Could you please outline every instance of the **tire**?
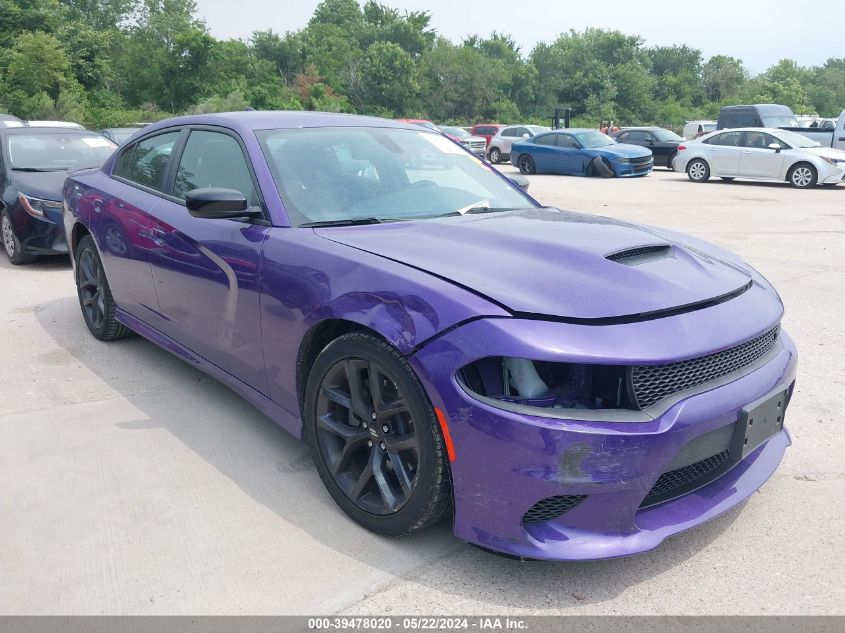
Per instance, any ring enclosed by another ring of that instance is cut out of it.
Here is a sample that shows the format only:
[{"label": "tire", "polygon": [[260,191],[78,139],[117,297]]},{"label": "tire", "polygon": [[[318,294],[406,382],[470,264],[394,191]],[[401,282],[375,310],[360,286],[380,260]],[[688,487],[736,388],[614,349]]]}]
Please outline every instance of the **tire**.
[{"label": "tire", "polygon": [[803,189],[812,188],[817,184],[818,178],[818,173],[814,166],[808,163],[798,163],[791,167],[786,178],[792,186],[796,188]]},{"label": "tire", "polygon": [[489,150],[488,157],[489,162],[495,164],[499,164],[501,161],[501,151],[498,147],[494,147]]},{"label": "tire", "polygon": [[[433,525],[452,509],[451,482],[445,447],[434,411],[421,385],[403,356],[384,340],[368,332],[359,331],[343,335],[329,344],[318,356],[308,377],[304,405],[304,434],[320,477],[334,500],[346,514],[359,524],[376,533],[393,536],[407,535]],[[380,395],[372,395],[370,375],[377,375]]]},{"label": "tire", "polygon": [[687,173],[688,177],[692,182],[701,183],[707,182],[710,177],[710,169],[708,163],[704,160],[700,158],[696,158],[689,162],[687,166]]},{"label": "tire", "polygon": [[517,160],[517,166],[522,174],[529,175],[536,173],[536,166],[534,161],[532,157],[528,154],[520,154]]},{"label": "tire", "polygon": [[115,316],[116,308],[95,242],[90,235],[86,235],[80,241],[74,255],[75,260],[77,292],[84,320],[90,332],[99,340],[108,341],[125,337],[131,334],[131,330],[116,320]]},{"label": "tire", "polygon": [[724,181],[731,182],[735,180],[735,178],[733,177],[719,177]]},{"label": "tire", "polygon": [[592,175],[604,178],[609,178],[614,176],[613,170],[602,157],[597,156],[590,161],[590,171]]},{"label": "tire", "polygon": [[36,260],[36,256],[25,253],[22,248],[19,240],[15,234],[10,215],[5,208],[0,213],[0,237],[2,235],[3,247],[10,262],[14,265],[20,265],[30,263]]},{"label": "tire", "polygon": [[676,156],[677,156],[677,152],[673,152],[668,156],[667,161],[667,169],[670,171],[675,171],[674,169],[673,162]]}]

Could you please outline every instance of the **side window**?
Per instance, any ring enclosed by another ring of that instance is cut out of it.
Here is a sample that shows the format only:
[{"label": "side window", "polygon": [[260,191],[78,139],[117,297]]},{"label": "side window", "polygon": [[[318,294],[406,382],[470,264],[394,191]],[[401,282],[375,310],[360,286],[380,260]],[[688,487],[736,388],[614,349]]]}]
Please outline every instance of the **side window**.
[{"label": "side window", "polygon": [[769,134],[758,132],[746,132],[745,135],[744,146],[748,148],[766,149],[772,143],[783,144],[782,143]]},{"label": "side window", "polygon": [[568,134],[558,134],[557,137],[557,146],[562,148],[573,149],[577,148],[574,138]]},{"label": "side window", "polygon": [[517,131],[518,128],[505,128],[501,133],[503,137],[514,137],[518,136]]},{"label": "side window", "polygon": [[475,133],[479,135],[494,135],[496,132],[495,128],[487,126],[483,126],[477,128]]},{"label": "side window", "polygon": [[519,137],[523,137],[523,135],[533,136],[533,135],[527,128],[523,127],[517,127],[519,128],[515,128],[514,135],[514,136]]},{"label": "side window", "polygon": [[191,132],[181,157],[177,171],[174,189],[174,196],[184,199],[188,192],[198,188],[217,187],[237,190],[243,193],[251,207],[258,204],[258,199],[247,164],[240,146],[234,138],[226,134],[201,130],[196,130]]},{"label": "side window", "polygon": [[556,145],[555,140],[555,135],[550,134],[550,135],[539,136],[535,138],[534,143],[539,145],[552,146]]},{"label": "side window", "polygon": [[741,146],[742,136],[743,132],[726,132],[713,137],[708,141],[710,145],[729,146]]},{"label": "side window", "polygon": [[182,131],[173,131],[151,137],[138,142],[121,154],[112,175],[121,177],[136,183],[159,191],[163,190],[164,183],[163,181],[166,168],[173,149]]},{"label": "side window", "polygon": [[622,142],[622,143],[627,142],[631,133],[627,132],[624,132],[615,137],[617,141]]}]

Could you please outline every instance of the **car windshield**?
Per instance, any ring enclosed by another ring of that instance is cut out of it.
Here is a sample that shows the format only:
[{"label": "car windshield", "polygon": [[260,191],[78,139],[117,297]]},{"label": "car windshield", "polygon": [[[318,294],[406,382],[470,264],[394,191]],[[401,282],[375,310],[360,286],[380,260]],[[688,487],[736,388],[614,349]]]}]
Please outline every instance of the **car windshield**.
[{"label": "car windshield", "polygon": [[70,170],[79,168],[99,166],[109,157],[117,145],[104,137],[96,133],[67,131],[57,132],[33,132],[32,133],[11,135],[7,138],[10,166],[15,170],[49,171]]},{"label": "car windshield", "polygon": [[453,126],[441,126],[440,130],[445,133],[459,138],[466,138],[471,135],[465,130],[461,128]]},{"label": "car windshield", "polygon": [[682,141],[685,140],[675,133],[669,130],[656,130],[652,132],[659,142]]},{"label": "car windshield", "polygon": [[819,147],[820,143],[812,140],[800,134],[787,131],[779,130],[776,135],[782,140],[794,147],[803,148],[808,148]]},{"label": "car windshield", "polygon": [[364,219],[384,221],[426,218],[478,210],[501,210],[534,206],[516,186],[442,135],[421,131],[387,128],[330,128],[264,130],[256,132],[291,221],[295,225],[331,222],[341,223]]},{"label": "car windshield", "polygon": [[594,148],[616,144],[616,141],[610,137],[598,131],[589,131],[575,134],[575,136],[583,148]]}]

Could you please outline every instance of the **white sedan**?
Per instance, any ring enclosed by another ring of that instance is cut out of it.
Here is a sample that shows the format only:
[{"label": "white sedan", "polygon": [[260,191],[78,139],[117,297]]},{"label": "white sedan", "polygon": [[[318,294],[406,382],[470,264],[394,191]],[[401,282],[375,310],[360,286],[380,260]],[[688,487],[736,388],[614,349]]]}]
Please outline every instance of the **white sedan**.
[{"label": "white sedan", "polygon": [[778,129],[762,128],[742,128],[721,130],[680,145],[673,164],[675,171],[685,171],[692,182],[705,182],[713,176],[728,180],[742,178],[786,181],[798,188],[809,188],[817,184],[834,185],[842,182],[845,177],[845,151],[822,147],[816,142],[796,133]]}]

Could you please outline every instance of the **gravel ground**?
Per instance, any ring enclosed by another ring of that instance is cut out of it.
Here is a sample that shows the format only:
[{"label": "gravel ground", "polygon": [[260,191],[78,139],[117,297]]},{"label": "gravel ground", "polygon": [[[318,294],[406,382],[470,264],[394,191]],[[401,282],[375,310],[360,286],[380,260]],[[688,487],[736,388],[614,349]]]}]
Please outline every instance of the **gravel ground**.
[{"label": "gravel ground", "polygon": [[303,446],[224,387],[138,337],[104,345],[90,337],[80,316],[68,261],[59,259],[16,268],[0,257],[0,313],[5,324],[0,366],[0,614],[299,614],[308,613],[433,614],[845,614],[845,441],[840,414],[845,406],[845,253],[845,186],[798,192],[784,184],[747,182],[692,184],[683,176],[659,170],[648,178],[625,180],[532,176],[530,192],[545,204],[682,230],[735,250],[776,283],[787,308],[784,324],[796,341],[801,358],[797,391],[787,421],[794,443],[774,477],[745,504],[709,524],[670,539],[655,551],[629,558],[591,563],[524,563],[487,554],[456,540],[446,524],[402,541],[374,536],[348,521],[325,492]]}]

